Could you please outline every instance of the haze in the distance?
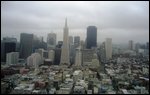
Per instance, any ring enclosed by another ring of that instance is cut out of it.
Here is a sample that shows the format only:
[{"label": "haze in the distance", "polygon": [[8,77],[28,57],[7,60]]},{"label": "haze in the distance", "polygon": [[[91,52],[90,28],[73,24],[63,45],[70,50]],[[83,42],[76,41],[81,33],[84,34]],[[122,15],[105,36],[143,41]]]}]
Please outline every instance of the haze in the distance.
[{"label": "haze in the distance", "polygon": [[63,38],[63,28],[65,23],[65,19],[67,16],[68,21],[69,31],[69,35],[76,36],[80,36],[82,40],[85,40],[86,36],[86,30],[87,26],[92,25],[96,26],[98,28],[97,35],[97,42],[101,42],[105,41],[105,38],[109,37],[113,39],[113,43],[128,43],[129,40],[133,40],[135,42],[145,43],[145,42],[149,41],[149,2],[147,1],[126,1],[122,2],[112,1],[92,1],[94,2],[88,1],[69,1],[71,2],[65,1],[31,1],[20,1],[22,2],[16,1],[2,1],[1,4],[1,39],[6,36],[13,37],[11,36],[16,37],[19,41],[20,39],[20,33],[32,33],[38,36],[42,36],[44,37],[44,41],[46,41],[47,35],[49,33],[52,31],[57,34],[57,41],[62,40]]}]

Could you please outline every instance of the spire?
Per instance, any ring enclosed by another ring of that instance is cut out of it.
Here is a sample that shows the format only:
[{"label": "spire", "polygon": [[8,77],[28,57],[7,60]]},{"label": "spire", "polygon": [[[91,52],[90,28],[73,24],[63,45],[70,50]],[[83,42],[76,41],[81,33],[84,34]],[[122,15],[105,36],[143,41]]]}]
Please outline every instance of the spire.
[{"label": "spire", "polygon": [[65,27],[67,27],[67,17],[65,20]]}]

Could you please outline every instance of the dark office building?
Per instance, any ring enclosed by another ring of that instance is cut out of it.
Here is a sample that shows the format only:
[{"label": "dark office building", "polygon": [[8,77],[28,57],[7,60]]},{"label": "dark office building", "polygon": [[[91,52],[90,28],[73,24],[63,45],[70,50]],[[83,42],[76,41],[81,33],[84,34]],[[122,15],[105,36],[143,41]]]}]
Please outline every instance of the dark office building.
[{"label": "dark office building", "polygon": [[6,62],[6,54],[11,52],[15,52],[16,51],[16,47],[17,39],[16,38],[12,38],[7,37],[3,38],[3,40],[1,42],[1,62]]},{"label": "dark office building", "polygon": [[87,44],[86,48],[89,49],[93,48],[91,47],[96,47],[97,45],[97,28],[94,26],[88,26],[87,31]]},{"label": "dark office building", "polygon": [[29,55],[30,56],[33,50],[32,51],[33,47],[33,34],[21,33],[20,38],[20,58],[26,59]]},{"label": "dark office building", "polygon": [[55,54],[54,61],[54,65],[59,65],[60,64],[61,52],[61,48],[55,48]]},{"label": "dark office building", "polygon": [[74,39],[74,43],[76,49],[80,44],[80,37],[79,36],[75,36]]},{"label": "dark office building", "polygon": [[43,52],[43,57],[47,59],[48,57],[48,52],[46,51]]},{"label": "dark office building", "polygon": [[18,41],[16,44],[16,52],[19,52],[20,50],[20,43]]},{"label": "dark office building", "polygon": [[72,46],[71,44],[69,48],[70,52],[69,50],[70,55],[69,53],[70,57],[70,63],[71,65],[74,64],[75,60],[75,54],[76,50],[75,49],[75,45],[72,44]]},{"label": "dark office building", "polygon": [[39,48],[44,48],[42,49],[47,50],[47,43],[43,41],[42,43],[41,41],[38,47]]},{"label": "dark office building", "polygon": [[43,48],[45,50],[47,50],[47,43],[42,40],[43,41],[38,40],[41,39],[37,37],[36,39],[34,35],[33,44],[33,48],[32,52],[35,52],[36,49]]},{"label": "dark office building", "polygon": [[57,43],[56,48],[61,48],[63,44],[63,41],[58,41],[58,45]]}]

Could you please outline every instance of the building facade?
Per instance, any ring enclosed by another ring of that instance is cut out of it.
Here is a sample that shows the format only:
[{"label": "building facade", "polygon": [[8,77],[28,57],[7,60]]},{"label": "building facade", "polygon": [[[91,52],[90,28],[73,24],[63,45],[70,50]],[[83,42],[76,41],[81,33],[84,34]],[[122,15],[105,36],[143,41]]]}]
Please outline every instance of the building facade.
[{"label": "building facade", "polygon": [[112,58],[112,39],[110,38],[106,38],[105,46],[106,56],[107,61],[108,60]]},{"label": "building facade", "polygon": [[15,52],[16,51],[17,39],[15,38],[4,37],[2,41],[1,42],[1,62],[6,62],[6,54],[11,52]]},{"label": "building facade", "polygon": [[20,58],[26,59],[26,58],[32,54],[33,46],[33,34],[21,33],[20,38]]},{"label": "building facade", "polygon": [[97,28],[94,26],[88,26],[87,31],[86,46],[87,44],[86,48],[89,49],[93,48],[91,47],[96,47],[97,45]]},{"label": "building facade", "polygon": [[71,36],[69,36],[69,45],[72,45],[73,43],[73,37]]},{"label": "building facade", "polygon": [[52,63],[53,63],[55,55],[55,54],[54,50],[50,50],[49,52],[48,50],[48,59],[51,59]]},{"label": "building facade", "polygon": [[56,34],[54,33],[49,33],[47,37],[47,48],[48,50],[53,49],[56,47]]},{"label": "building facade", "polygon": [[133,41],[131,39],[129,42],[129,50],[133,50]]},{"label": "building facade", "polygon": [[61,58],[60,65],[70,65],[69,54],[69,36],[68,38],[69,33],[67,23],[67,18],[66,20],[64,30],[63,38],[63,42],[62,49]]},{"label": "building facade", "polygon": [[83,66],[91,64],[92,62],[94,51],[93,49],[83,49],[82,52],[82,62]]},{"label": "building facade", "polygon": [[34,54],[30,54],[32,55],[28,57],[27,60],[27,65],[31,67],[32,68],[38,68],[39,65],[42,64],[42,60],[40,54],[38,53],[32,53]]},{"label": "building facade", "polygon": [[9,64],[17,64],[18,63],[19,53],[20,52],[9,52],[11,53],[7,53],[7,59],[6,63]]},{"label": "building facade", "polygon": [[74,39],[74,43],[76,49],[80,44],[80,37],[79,36],[75,36]]}]

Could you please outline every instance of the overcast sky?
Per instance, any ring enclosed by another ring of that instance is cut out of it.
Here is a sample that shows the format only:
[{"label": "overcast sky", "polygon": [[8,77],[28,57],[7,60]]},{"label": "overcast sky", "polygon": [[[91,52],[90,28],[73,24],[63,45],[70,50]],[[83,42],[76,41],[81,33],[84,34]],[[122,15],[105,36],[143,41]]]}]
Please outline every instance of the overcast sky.
[{"label": "overcast sky", "polygon": [[139,42],[144,43],[148,41],[149,41],[149,2],[147,1],[136,1],[138,2],[132,1],[119,2],[111,1],[76,1],[52,1],[48,2],[44,1],[34,1],[30,2],[24,1],[18,2],[20,1],[4,1],[2,2],[1,3],[1,39],[6,36],[13,37],[11,36],[16,37],[19,41],[20,39],[20,33],[32,33],[38,36],[42,36],[44,37],[44,41],[46,41],[47,35],[49,33],[53,31],[53,32],[57,34],[57,41],[62,40],[63,38],[63,29],[65,24],[65,20],[66,16],[68,20],[69,31],[69,35],[76,36],[80,36],[82,40],[85,40],[86,36],[86,30],[88,26],[93,25],[97,27],[98,28],[97,33],[97,42],[101,42],[105,41],[105,38],[112,38],[113,43],[128,43],[129,40],[133,40],[135,42]]}]

